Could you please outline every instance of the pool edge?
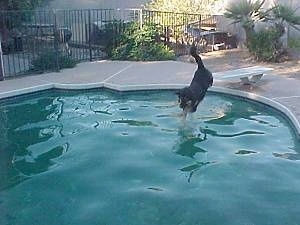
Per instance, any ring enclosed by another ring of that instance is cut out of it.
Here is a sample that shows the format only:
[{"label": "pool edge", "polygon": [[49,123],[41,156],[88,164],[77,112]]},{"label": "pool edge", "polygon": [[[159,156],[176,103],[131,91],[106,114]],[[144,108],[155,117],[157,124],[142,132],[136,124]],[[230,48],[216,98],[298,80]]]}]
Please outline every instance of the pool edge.
[{"label": "pool edge", "polygon": [[263,96],[252,93],[237,90],[229,89],[231,88],[218,87],[215,87],[211,88],[212,93],[213,92],[222,93],[245,98],[261,103],[262,103],[279,111],[284,114],[291,123],[291,124],[295,130],[296,131],[298,140],[300,140],[300,124],[298,120],[291,110],[290,111],[287,107],[273,99]]}]

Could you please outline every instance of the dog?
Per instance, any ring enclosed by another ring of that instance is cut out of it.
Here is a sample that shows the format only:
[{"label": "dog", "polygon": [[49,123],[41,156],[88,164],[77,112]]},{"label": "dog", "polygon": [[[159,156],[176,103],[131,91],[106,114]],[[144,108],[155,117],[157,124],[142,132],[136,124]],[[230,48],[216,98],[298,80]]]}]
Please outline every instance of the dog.
[{"label": "dog", "polygon": [[196,112],[197,108],[199,104],[204,98],[206,94],[208,88],[212,86],[213,84],[213,78],[212,74],[204,65],[201,58],[197,53],[197,49],[194,43],[190,49],[190,54],[194,57],[196,62],[198,65],[198,67],[194,74],[194,76],[189,86],[181,89],[176,93],[178,96],[179,107],[183,109],[183,118],[185,119],[187,115],[187,113],[191,113]]}]

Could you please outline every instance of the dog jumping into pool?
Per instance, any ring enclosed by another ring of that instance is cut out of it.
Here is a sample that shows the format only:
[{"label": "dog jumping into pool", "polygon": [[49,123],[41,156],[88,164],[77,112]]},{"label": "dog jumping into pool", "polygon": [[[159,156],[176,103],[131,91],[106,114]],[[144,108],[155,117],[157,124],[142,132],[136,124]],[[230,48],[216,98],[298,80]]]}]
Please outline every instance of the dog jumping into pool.
[{"label": "dog jumping into pool", "polygon": [[197,49],[194,43],[190,49],[190,54],[194,57],[196,62],[198,65],[198,67],[194,74],[194,76],[189,86],[181,89],[176,93],[178,96],[179,107],[183,109],[183,111],[182,115],[184,120],[185,120],[188,113],[191,113],[196,112],[197,108],[199,104],[204,98],[206,94],[208,88],[212,86],[213,82],[213,77],[211,72],[205,67],[199,54],[197,54]]}]

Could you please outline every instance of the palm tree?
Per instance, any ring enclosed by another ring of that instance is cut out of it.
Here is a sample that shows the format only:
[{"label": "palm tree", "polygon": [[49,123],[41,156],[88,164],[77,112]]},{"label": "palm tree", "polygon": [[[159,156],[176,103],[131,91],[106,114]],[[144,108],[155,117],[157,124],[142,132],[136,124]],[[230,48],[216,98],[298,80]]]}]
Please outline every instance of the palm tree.
[{"label": "palm tree", "polygon": [[248,44],[248,42],[251,36],[254,32],[255,23],[259,21],[263,21],[267,20],[269,10],[265,11],[261,8],[265,2],[265,0],[258,0],[254,1],[250,0],[241,0],[238,2],[232,2],[226,10],[224,14],[224,16],[233,20],[233,24],[240,23],[244,30],[245,30],[246,38],[246,44]]},{"label": "palm tree", "polygon": [[[289,6],[276,3],[271,7],[266,10],[263,10],[262,7],[266,0],[240,0],[240,2],[230,5],[226,10],[225,16],[228,18],[233,19],[233,23],[240,23],[244,29],[246,34],[246,45],[250,52],[251,52],[258,58],[262,60],[273,61],[278,61],[281,55],[285,53],[285,49],[283,43],[281,39],[285,32],[285,27],[290,26],[300,31],[299,24],[300,26],[300,16],[296,15],[297,10]],[[254,28],[257,21],[266,22],[271,22],[272,25],[268,24],[269,26],[262,30],[255,32]]]},{"label": "palm tree", "polygon": [[284,34],[286,25],[290,26],[299,31],[300,31],[300,27],[296,27],[300,25],[300,16],[295,14],[298,9],[294,9],[290,6],[279,4],[275,4],[275,5],[272,9],[273,18],[275,26],[281,37]]}]

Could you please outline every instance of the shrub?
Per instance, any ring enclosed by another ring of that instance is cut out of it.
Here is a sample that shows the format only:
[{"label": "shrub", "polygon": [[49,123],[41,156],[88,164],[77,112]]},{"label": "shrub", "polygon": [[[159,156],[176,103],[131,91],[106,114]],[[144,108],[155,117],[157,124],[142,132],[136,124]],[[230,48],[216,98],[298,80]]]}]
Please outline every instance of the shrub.
[{"label": "shrub", "polygon": [[300,38],[290,38],[288,41],[288,47],[293,48],[291,49],[296,49],[300,50]]},{"label": "shrub", "polygon": [[32,66],[31,71],[36,72],[45,71],[49,71],[58,70],[66,68],[72,68],[76,66],[77,62],[77,61],[68,56],[63,54],[64,53],[59,53],[53,50],[49,50],[45,52],[40,54],[39,54],[37,58],[36,58],[31,62]]},{"label": "shrub", "polygon": [[151,24],[144,24],[141,30],[138,23],[131,23],[127,28],[120,36],[118,42],[119,42],[119,46],[113,49],[112,54],[112,59],[119,60],[128,60],[143,61],[166,60],[170,60],[175,58],[175,53],[166,46],[160,42],[160,35],[159,30],[157,25]]},{"label": "shrub", "polygon": [[259,62],[260,61],[266,61],[277,62],[282,54],[283,52],[282,48],[282,44],[279,42],[279,38],[281,34],[278,31],[275,27],[271,27],[271,28],[259,31],[251,35],[249,40],[248,45],[249,52],[253,54]]}]

